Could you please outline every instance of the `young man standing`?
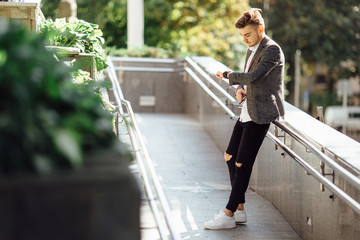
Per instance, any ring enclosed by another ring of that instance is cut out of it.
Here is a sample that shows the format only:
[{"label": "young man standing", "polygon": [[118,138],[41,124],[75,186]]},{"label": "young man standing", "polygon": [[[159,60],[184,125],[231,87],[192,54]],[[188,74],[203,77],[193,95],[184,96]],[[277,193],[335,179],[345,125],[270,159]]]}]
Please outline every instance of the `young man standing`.
[{"label": "young man standing", "polygon": [[227,149],[224,154],[224,158],[228,166],[232,188],[231,193],[226,208],[212,219],[204,224],[205,228],[210,229],[220,229],[235,228],[237,223],[245,223],[247,220],[244,208],[245,199],[245,195],[249,182],[252,169],[256,156],[269,128],[271,122],[284,117],[284,70],[285,62],[283,53],[279,45],[269,38],[265,33],[265,26],[260,9],[252,8],[242,14],[235,24],[235,27],[238,28],[244,42],[249,46],[246,59],[244,72],[216,72],[217,77],[229,79],[229,85],[239,85],[236,92],[236,99],[240,102],[244,101],[242,110],[239,119],[236,123]]}]

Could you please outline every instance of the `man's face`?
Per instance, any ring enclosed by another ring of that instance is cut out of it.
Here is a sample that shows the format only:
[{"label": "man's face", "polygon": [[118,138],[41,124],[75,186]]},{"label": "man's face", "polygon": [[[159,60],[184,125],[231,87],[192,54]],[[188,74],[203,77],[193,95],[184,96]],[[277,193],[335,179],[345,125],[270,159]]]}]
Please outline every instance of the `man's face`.
[{"label": "man's face", "polygon": [[261,25],[257,26],[253,25],[248,25],[243,28],[239,29],[240,33],[240,34],[243,38],[243,41],[250,47],[254,46],[261,42],[262,38],[263,29]]}]

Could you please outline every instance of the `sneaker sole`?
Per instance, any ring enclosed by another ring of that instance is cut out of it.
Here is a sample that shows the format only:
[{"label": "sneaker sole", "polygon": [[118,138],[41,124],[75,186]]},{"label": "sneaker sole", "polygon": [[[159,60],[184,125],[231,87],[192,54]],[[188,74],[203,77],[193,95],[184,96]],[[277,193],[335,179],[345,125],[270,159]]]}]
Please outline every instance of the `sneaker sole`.
[{"label": "sneaker sole", "polygon": [[205,229],[212,230],[216,230],[227,229],[231,229],[236,228],[236,223],[234,226],[220,227],[209,227],[205,226],[204,225]]},{"label": "sneaker sole", "polygon": [[247,223],[247,221],[237,221],[236,224],[243,224]]}]

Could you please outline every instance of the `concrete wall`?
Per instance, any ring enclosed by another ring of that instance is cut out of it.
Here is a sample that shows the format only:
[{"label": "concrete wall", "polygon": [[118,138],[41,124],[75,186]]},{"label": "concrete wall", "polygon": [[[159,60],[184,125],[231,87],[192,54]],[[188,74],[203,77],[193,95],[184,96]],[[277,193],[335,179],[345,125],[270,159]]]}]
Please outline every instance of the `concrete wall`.
[{"label": "concrete wall", "polygon": [[[303,239],[360,239],[360,216],[358,215],[340,200],[337,195],[334,196],[332,192],[325,188],[325,191],[320,191],[320,185],[318,181],[310,175],[308,175],[304,169],[288,155],[282,155],[282,150],[275,150],[275,145],[268,139],[266,139],[260,151],[255,165],[250,187],[268,200],[279,210],[289,223]],[[306,135],[315,140],[317,133],[316,128],[323,128],[323,131],[328,133],[322,133],[327,139],[327,143],[318,141],[319,145],[324,146],[330,146],[331,142],[339,146],[343,145],[343,154],[336,150],[340,156],[345,156],[345,151],[349,158],[355,158],[359,159],[359,154],[352,149],[360,149],[360,144],[314,119],[297,109],[296,122],[299,118],[306,122],[310,119],[313,123],[307,123],[309,128],[313,129],[313,135]],[[298,143],[285,134],[285,143],[302,158],[315,169],[320,172],[320,160],[303,146]],[[360,203],[360,195],[359,190],[355,189],[335,172],[335,177],[329,176],[327,178],[334,181],[337,186]],[[293,113],[294,107],[288,105],[287,109],[290,113],[286,120],[291,123],[295,121]],[[345,167],[348,171],[356,176],[358,175],[358,170],[347,167],[347,162],[343,162],[339,160],[338,162]],[[325,167],[325,173],[333,173],[332,169]],[[332,154],[328,154],[329,157],[336,159]],[[273,126],[270,131],[274,132],[275,126]],[[345,148],[349,149],[344,151]]]},{"label": "concrete wall", "polygon": [[[131,102],[134,112],[154,112],[161,113],[165,112],[172,113],[179,113],[184,112],[184,93],[183,70],[183,63],[184,62],[172,59],[158,59],[136,58],[114,58],[113,61],[116,68],[122,68],[125,70],[117,70],[118,76],[122,90],[126,99]],[[140,102],[142,97],[146,98],[151,97],[155,97],[155,104],[151,104],[151,101],[146,101],[151,105],[141,105]],[[152,68],[154,70],[145,70],[148,68]],[[167,72],[162,72],[162,71],[170,70]]]}]

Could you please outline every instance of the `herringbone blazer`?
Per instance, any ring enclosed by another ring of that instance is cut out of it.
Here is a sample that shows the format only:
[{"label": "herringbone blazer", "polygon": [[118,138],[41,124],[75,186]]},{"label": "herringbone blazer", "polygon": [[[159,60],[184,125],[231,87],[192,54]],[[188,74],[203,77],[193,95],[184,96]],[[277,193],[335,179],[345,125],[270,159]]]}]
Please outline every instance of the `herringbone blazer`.
[{"label": "herringbone blazer", "polygon": [[250,64],[248,72],[231,72],[229,75],[229,85],[247,85],[247,107],[249,115],[254,122],[260,124],[265,124],[284,117],[284,77],[285,59],[281,47],[274,41],[267,36],[261,41],[261,42]]}]

